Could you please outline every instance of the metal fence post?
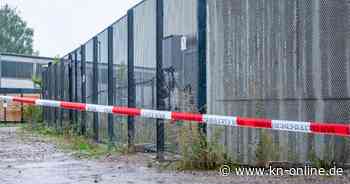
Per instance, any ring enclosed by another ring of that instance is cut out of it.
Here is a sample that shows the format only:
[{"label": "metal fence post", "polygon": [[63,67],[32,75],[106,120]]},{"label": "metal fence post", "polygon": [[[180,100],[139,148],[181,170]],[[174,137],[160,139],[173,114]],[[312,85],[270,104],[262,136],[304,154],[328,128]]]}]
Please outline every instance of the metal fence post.
[{"label": "metal fence post", "polygon": [[[92,89],[92,103],[94,104],[98,104],[98,71],[98,49],[99,45],[98,42],[98,38],[95,36],[93,39],[93,70]],[[94,112],[93,115],[93,130],[94,134],[93,137],[98,143],[99,137],[99,132],[98,115],[100,115],[96,112]]]},{"label": "metal fence post", "polygon": [[[65,73],[64,70],[66,69],[64,67],[65,63],[65,59],[61,59],[60,62],[60,70],[59,79],[60,83],[59,88],[59,100],[63,100],[64,102],[65,98],[64,100],[64,95],[65,75],[64,77]],[[59,126],[59,132],[62,133],[63,133],[63,129],[64,113],[65,109],[61,109],[59,110],[60,114]]]},{"label": "metal fence post", "polygon": [[[49,99],[48,94],[48,81],[47,83],[48,79],[48,66],[47,68],[46,66],[44,71],[45,77],[43,77],[43,85],[44,93],[43,91],[44,99]],[[44,117],[45,122],[47,123],[48,119],[48,108],[46,107],[44,108],[43,108],[45,116]]]},{"label": "metal fence post", "polygon": [[[165,110],[165,103],[163,98],[161,98],[164,87],[163,65],[163,43],[162,45],[163,39],[163,4],[164,0],[157,0],[156,3],[156,99],[157,109],[160,110]],[[164,133],[164,120],[162,119],[157,119],[156,127],[157,135],[156,137],[157,141],[157,159],[160,160],[164,160],[164,142],[165,144],[164,138],[165,140]]]},{"label": "metal fence post", "polygon": [[[57,72],[58,68],[58,63],[56,63],[52,66],[54,66],[54,78],[53,80],[55,81],[54,92],[54,99],[57,100],[58,100],[58,87],[59,81],[58,70]],[[55,108],[54,111],[54,117],[55,129],[57,132],[58,126],[57,120],[58,122],[59,120],[58,114],[59,108]]]},{"label": "metal fence post", "polygon": [[[46,92],[46,71],[44,67],[41,74],[42,83],[41,88],[41,95],[42,99],[46,99],[45,90]],[[46,117],[46,107],[42,107],[42,113],[43,121],[45,121]]]},{"label": "metal fence post", "polygon": [[[81,81],[79,81],[77,82],[81,82],[81,101],[82,103],[86,103],[86,62],[85,49],[85,45],[82,45],[81,48]],[[83,111],[81,113],[81,133],[82,135],[86,135],[86,113],[87,112]]]},{"label": "metal fence post", "polygon": [[[52,100],[52,82],[50,82],[48,81],[52,81],[51,78],[52,67],[52,63],[50,63],[52,62],[48,63],[47,72],[47,81],[46,79],[47,85],[47,96],[49,100]],[[49,107],[46,109],[48,110],[47,113],[48,114],[47,121],[47,127],[50,127],[51,125],[52,113],[52,109],[53,108]]]},{"label": "metal fence post", "polygon": [[[205,114],[207,109],[206,105],[207,101],[206,97],[207,93],[206,80],[206,42],[207,12],[206,8],[207,2],[207,0],[198,0],[197,5],[197,12],[198,26],[197,24],[198,30],[198,63],[198,94],[197,99],[198,97],[198,107],[197,107],[199,112]],[[200,127],[201,132],[205,135],[207,133],[206,128],[206,124],[201,124]]]},{"label": "metal fence post", "polygon": [[[75,50],[74,59],[74,90],[75,88],[74,101],[77,102],[78,102],[78,54],[77,50]],[[76,134],[79,130],[78,129],[78,115],[77,111],[74,111],[74,116],[75,130]],[[81,54],[80,52],[79,54]],[[79,82],[81,82],[80,80]]]},{"label": "metal fence post", "polygon": [[[134,19],[133,15],[134,15],[133,9],[129,9],[127,13],[128,27],[128,107],[134,107],[136,106],[135,102],[136,94],[135,90],[134,71],[134,29],[133,23],[134,25]],[[128,147],[130,152],[134,152],[135,151],[134,140],[135,136],[135,132],[134,117],[133,117],[128,116]]]},{"label": "metal fence post", "polygon": [[[114,94],[115,96],[114,88],[115,82],[113,76],[114,69],[113,60],[113,27],[111,26],[109,27],[108,28],[108,105],[114,105]],[[112,114],[108,114],[108,132],[109,140],[110,144],[113,144],[114,138],[114,131],[113,116]]]},{"label": "metal fence post", "polygon": [[[68,67],[68,81],[66,81],[70,84],[68,85],[69,89],[69,95],[68,93],[69,101],[72,102],[73,100],[73,67],[72,69],[73,63],[72,54],[69,54]],[[69,110],[69,124],[74,126],[73,117],[73,110]]]}]

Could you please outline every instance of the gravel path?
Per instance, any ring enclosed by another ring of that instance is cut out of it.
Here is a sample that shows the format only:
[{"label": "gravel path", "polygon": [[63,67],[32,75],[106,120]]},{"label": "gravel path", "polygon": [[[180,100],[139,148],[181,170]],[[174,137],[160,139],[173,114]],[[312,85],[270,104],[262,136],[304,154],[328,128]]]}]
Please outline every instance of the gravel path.
[{"label": "gravel path", "polygon": [[154,183],[161,184],[184,183],[193,184],[238,183],[243,184],[264,183],[268,184],[279,183],[293,183],[297,184],[302,183],[322,183],[326,184],[331,183],[350,183],[350,179],[348,175],[337,177],[297,177],[285,176],[281,177],[271,176],[258,177],[248,176],[237,176],[221,177],[218,172],[185,172],[187,173],[179,172],[163,171],[156,168],[148,168],[147,164],[153,157],[153,155],[145,154],[138,154],[130,156],[122,156],[117,158],[101,160],[82,160],[74,157],[67,153],[61,151],[53,144],[40,137],[18,133],[18,128],[0,128],[0,184],[66,184],[77,183],[81,184],[96,183],[109,184],[113,183],[120,184],[124,183],[129,184],[139,183],[143,184]]}]

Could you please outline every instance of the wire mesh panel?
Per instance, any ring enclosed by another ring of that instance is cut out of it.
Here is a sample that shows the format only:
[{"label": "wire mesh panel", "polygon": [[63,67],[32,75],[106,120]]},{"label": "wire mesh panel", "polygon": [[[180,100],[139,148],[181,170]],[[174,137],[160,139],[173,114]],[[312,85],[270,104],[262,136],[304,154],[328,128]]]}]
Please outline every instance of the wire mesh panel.
[{"label": "wire mesh panel", "polygon": [[[86,103],[92,104],[93,102],[93,87],[92,83],[93,79],[93,40],[89,40],[85,45],[85,49],[86,65],[85,82],[86,80],[86,92],[85,90],[86,96]],[[92,137],[94,135],[93,132],[93,113],[91,112],[87,112],[86,115],[86,125],[87,135]]]},{"label": "wire mesh panel", "polygon": [[[208,2],[208,70],[208,113],[256,117],[267,117],[273,119],[300,120],[305,121],[349,122],[349,33],[349,22],[347,18],[349,13],[349,4],[344,0],[328,1],[324,0],[248,1],[238,0],[230,1],[212,0]],[[241,162],[252,163],[260,160],[257,151],[259,145],[263,140],[259,137],[272,135],[275,155],[271,160],[287,160],[303,162],[311,159],[308,155],[314,155],[318,158],[340,161],[346,159],[349,150],[345,147],[345,139],[326,136],[314,136],[303,134],[264,131],[238,128],[226,128],[222,133],[224,142],[234,158]],[[211,126],[211,133],[217,129]]]},{"label": "wire mesh panel", "polygon": [[[97,36],[98,40],[98,63],[97,67],[98,73],[98,82],[97,80],[98,86],[98,104],[103,105],[108,105],[108,30],[105,30]],[[104,113],[100,113],[98,114],[99,134],[99,140],[105,142],[109,141],[108,140],[108,114]]]},{"label": "wire mesh panel", "polygon": [[[114,55],[113,62],[113,78],[115,82],[115,88],[114,101],[115,105],[120,106],[128,106],[128,68],[127,64],[128,44],[128,36],[127,17],[124,17],[117,22],[113,26],[114,33],[113,34],[113,44],[114,52],[113,50]],[[116,142],[120,144],[126,144],[128,139],[127,134],[127,118],[122,116],[114,116],[114,133]]]},{"label": "wire mesh panel", "polygon": [[[163,44],[163,78],[165,81],[167,91],[162,96],[166,103],[166,109],[173,111],[181,111],[196,112],[196,103],[198,76],[198,62],[197,45],[198,41],[197,36],[197,0],[179,0],[175,1],[169,0],[164,0],[164,18],[163,23],[164,27]],[[183,139],[183,131],[191,127],[185,127],[183,123],[172,124],[168,123],[165,125],[166,141],[167,148],[169,148],[173,151],[178,151],[178,145],[181,139]]]},{"label": "wire mesh panel", "polygon": [[[148,0],[134,8],[134,75],[136,87],[136,106],[142,108],[147,108],[152,109],[156,108],[155,88],[156,64],[156,2],[155,0]],[[135,118],[135,143],[156,143],[156,125],[155,120],[151,119],[139,118]]]}]

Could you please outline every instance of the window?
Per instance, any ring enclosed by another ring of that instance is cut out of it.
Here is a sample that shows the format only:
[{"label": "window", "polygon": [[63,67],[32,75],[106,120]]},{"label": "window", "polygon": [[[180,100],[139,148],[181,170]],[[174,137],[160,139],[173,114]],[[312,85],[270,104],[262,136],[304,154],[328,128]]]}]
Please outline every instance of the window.
[{"label": "window", "polygon": [[33,68],[34,64],[32,63],[16,62],[2,61],[1,64],[1,71],[2,77],[15,78],[32,78],[33,72]]}]

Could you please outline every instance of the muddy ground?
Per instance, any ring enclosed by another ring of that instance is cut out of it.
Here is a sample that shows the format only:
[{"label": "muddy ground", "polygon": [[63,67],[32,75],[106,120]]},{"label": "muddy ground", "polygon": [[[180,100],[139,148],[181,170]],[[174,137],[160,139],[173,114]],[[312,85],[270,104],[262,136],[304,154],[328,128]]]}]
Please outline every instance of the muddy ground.
[{"label": "muddy ground", "polygon": [[281,177],[273,176],[232,176],[226,177],[220,176],[219,171],[207,172],[179,172],[164,170],[154,167],[149,167],[149,162],[153,160],[154,155],[148,154],[140,154],[104,159],[95,160],[79,159],[68,152],[60,150],[53,143],[42,137],[35,136],[30,134],[23,134],[18,128],[12,127],[0,128],[0,184],[66,184],[77,183],[81,184],[94,183],[108,184],[113,183],[119,184],[123,183],[130,184],[138,183],[143,184],[154,183],[159,184],[186,183],[190,184],[241,183],[264,183],[268,184],[277,183],[310,183],[350,183],[349,175],[333,177],[306,177],[300,176],[296,177],[286,176]]}]

